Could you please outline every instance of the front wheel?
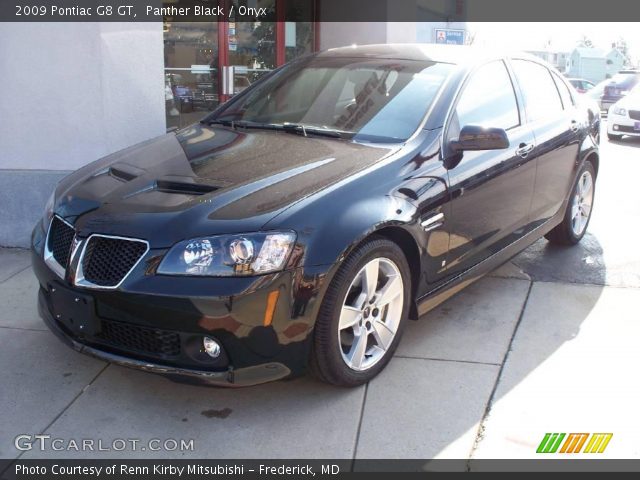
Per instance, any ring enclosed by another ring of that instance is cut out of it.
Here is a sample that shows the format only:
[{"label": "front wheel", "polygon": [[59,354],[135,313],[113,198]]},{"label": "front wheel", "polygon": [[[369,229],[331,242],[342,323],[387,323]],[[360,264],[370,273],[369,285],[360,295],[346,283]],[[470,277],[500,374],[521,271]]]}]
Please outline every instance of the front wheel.
[{"label": "front wheel", "polygon": [[595,171],[591,162],[586,161],[583,166],[579,174],[571,195],[563,221],[552,230],[544,236],[552,243],[563,245],[573,245],[579,242],[585,234],[591,215],[593,206],[595,190]]},{"label": "front wheel", "polygon": [[373,238],[353,251],[339,268],[326,292],[315,327],[311,359],[311,368],[315,375],[325,382],[343,386],[355,386],[365,383],[377,375],[389,361],[397,347],[409,310],[411,286],[410,270],[402,250],[394,243],[383,238]]}]

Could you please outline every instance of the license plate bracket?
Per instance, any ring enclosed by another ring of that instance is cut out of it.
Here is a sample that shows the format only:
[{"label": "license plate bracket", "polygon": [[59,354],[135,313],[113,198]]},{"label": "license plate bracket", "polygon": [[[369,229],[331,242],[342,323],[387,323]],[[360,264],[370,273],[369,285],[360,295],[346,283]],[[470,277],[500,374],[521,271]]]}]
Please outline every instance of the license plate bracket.
[{"label": "license plate bracket", "polygon": [[59,322],[78,337],[94,336],[100,332],[100,323],[95,314],[95,303],[93,298],[88,295],[84,295],[56,284],[50,286],[49,291],[51,299],[54,317]]}]

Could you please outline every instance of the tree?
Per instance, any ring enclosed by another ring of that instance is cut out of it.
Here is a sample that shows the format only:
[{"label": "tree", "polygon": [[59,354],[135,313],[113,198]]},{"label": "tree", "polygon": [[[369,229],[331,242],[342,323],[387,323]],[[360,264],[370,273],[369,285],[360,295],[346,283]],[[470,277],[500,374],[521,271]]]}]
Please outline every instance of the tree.
[{"label": "tree", "polygon": [[594,48],[593,42],[591,40],[587,35],[583,34],[582,38],[578,43],[578,47],[589,48]]},{"label": "tree", "polygon": [[624,66],[626,67],[630,66],[629,48],[628,47],[627,41],[622,37],[620,37],[614,44],[614,48],[620,52],[623,55],[624,59]]}]

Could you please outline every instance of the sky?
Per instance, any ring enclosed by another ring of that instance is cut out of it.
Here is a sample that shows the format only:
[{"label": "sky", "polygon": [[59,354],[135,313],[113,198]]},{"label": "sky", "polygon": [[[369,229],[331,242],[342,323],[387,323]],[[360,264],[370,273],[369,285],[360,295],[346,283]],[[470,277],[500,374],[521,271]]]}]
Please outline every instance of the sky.
[{"label": "sky", "polygon": [[611,43],[622,37],[627,41],[632,59],[636,64],[640,58],[640,22],[592,23],[548,22],[542,23],[508,22],[469,22],[466,29],[475,35],[474,44],[490,47],[500,47],[517,50],[531,50],[544,49],[546,43],[550,41],[550,50],[570,51],[584,35],[588,36],[595,46],[607,49],[611,47]]}]

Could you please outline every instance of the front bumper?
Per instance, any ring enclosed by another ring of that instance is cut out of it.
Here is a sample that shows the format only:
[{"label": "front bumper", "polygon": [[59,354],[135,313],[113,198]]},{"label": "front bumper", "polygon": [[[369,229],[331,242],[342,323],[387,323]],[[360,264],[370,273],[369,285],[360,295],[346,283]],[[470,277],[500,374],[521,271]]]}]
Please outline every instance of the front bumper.
[{"label": "front bumper", "polygon": [[275,362],[252,366],[235,370],[231,367],[221,371],[201,370],[157,364],[120,355],[95,348],[77,341],[60,327],[51,314],[47,306],[45,297],[41,291],[38,297],[38,307],[39,313],[51,331],[61,340],[76,351],[107,362],[126,367],[137,369],[164,376],[173,380],[180,382],[230,387],[250,386],[284,378],[290,375],[291,371],[285,365]]},{"label": "front bumper", "polygon": [[[43,260],[44,231],[39,224],[34,231],[32,239],[32,264],[40,285],[38,300],[39,313],[49,328],[68,345],[77,351],[113,363],[162,375],[177,381],[224,386],[248,386],[298,375],[306,370],[313,329],[329,268],[298,269],[254,278],[178,278],[133,273],[117,290],[99,290],[75,286],[66,278],[59,278]],[[222,347],[222,354],[214,360],[201,350],[203,336],[214,338]],[[279,292],[273,315],[267,325],[265,311],[269,293]],[[151,249],[148,255],[150,261],[158,256]],[[166,338],[171,339],[171,348],[165,348]]]},{"label": "front bumper", "polygon": [[621,135],[640,136],[640,120],[631,119],[628,115],[623,116],[615,114],[610,110],[607,121],[607,133],[615,135]]}]

